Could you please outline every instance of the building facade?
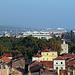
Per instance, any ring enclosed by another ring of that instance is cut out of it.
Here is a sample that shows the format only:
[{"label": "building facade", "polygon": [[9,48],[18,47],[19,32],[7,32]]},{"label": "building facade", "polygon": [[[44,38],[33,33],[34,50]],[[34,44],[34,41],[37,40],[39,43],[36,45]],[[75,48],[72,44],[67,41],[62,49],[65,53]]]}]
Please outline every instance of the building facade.
[{"label": "building facade", "polygon": [[38,54],[37,54],[32,57],[32,61],[38,60],[36,61],[41,61],[41,59],[42,55]]},{"label": "building facade", "polygon": [[57,51],[54,51],[46,49],[47,50],[45,50],[41,52],[42,58],[41,56],[41,61],[53,61],[53,59],[57,57]]},{"label": "building facade", "polygon": [[65,40],[63,40],[63,44],[61,44],[61,46],[62,50],[60,54],[67,53],[68,53],[68,44],[65,43]]},{"label": "building facade", "polygon": [[65,59],[61,57],[58,57],[54,59],[53,62],[53,66],[54,70],[58,69],[61,70],[65,70]]},{"label": "building facade", "polygon": [[58,56],[57,53],[57,51],[55,51],[46,49],[42,51],[41,50],[41,54],[37,54],[32,57],[32,61],[36,61],[34,60],[41,61],[54,61],[52,60]]}]

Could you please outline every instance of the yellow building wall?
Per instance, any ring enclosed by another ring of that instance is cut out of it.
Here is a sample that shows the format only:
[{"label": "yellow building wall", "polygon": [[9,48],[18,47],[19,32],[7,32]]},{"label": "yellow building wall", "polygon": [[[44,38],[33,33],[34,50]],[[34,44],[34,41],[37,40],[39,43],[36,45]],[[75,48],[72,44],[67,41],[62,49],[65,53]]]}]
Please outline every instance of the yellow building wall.
[{"label": "yellow building wall", "polygon": [[41,52],[42,58],[41,56],[41,61],[53,61],[53,59],[57,57],[57,52]]}]

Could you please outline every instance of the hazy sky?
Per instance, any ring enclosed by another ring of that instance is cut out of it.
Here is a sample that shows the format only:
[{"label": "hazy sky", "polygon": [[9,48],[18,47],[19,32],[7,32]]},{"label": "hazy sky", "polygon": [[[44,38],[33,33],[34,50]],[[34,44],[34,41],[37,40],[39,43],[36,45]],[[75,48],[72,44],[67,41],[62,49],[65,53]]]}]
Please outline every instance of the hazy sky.
[{"label": "hazy sky", "polygon": [[52,28],[63,27],[67,29],[75,29],[75,0],[0,0],[0,25],[6,25],[13,26],[11,25],[15,26],[29,28]]}]

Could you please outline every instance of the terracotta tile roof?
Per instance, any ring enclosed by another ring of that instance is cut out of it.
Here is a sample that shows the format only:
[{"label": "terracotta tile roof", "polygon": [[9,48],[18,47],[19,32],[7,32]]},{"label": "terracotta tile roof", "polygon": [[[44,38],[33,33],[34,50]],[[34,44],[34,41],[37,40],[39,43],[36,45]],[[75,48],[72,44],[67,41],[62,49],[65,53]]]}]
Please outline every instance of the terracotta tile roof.
[{"label": "terracotta tile roof", "polygon": [[19,71],[20,72],[24,72],[25,70],[19,67],[19,68],[12,67],[13,69]]},{"label": "terracotta tile roof", "polygon": [[70,58],[74,57],[75,59],[75,54],[69,53],[67,54],[62,56],[62,57],[69,58]]},{"label": "terracotta tile roof", "polygon": [[14,57],[16,58],[14,58],[11,60],[18,61],[18,60],[24,62],[25,64],[25,60],[21,59]]},{"label": "terracotta tile roof", "polygon": [[55,60],[65,60],[65,58],[64,57],[60,57],[60,56],[54,59]]},{"label": "terracotta tile roof", "polygon": [[9,59],[9,58],[5,56],[0,59],[6,62],[6,63],[10,63],[11,59]]},{"label": "terracotta tile roof", "polygon": [[25,60],[21,59],[19,60],[25,63]]},{"label": "terracotta tile roof", "polygon": [[65,63],[66,69],[68,66],[68,62],[66,60]]},{"label": "terracotta tile roof", "polygon": [[12,57],[12,54],[10,53],[4,53],[3,56],[10,57]]},{"label": "terracotta tile roof", "polygon": [[38,64],[39,66],[50,67],[48,68],[53,68],[53,61],[39,61],[41,62],[37,61],[33,61],[30,65],[30,66],[34,66]]},{"label": "terracotta tile roof", "polygon": [[70,67],[71,70],[75,70],[75,67]]},{"label": "terracotta tile roof", "polygon": [[75,65],[75,60],[71,61],[69,61],[68,64],[73,65]]},{"label": "terracotta tile roof", "polygon": [[42,72],[49,73],[51,72],[56,73],[56,70],[42,70]]},{"label": "terracotta tile roof", "polygon": [[56,52],[58,51],[54,50],[50,50],[46,49],[41,52],[53,52],[51,51]]},{"label": "terracotta tile roof", "polygon": [[31,66],[35,66],[37,64],[41,65],[41,63],[40,62],[35,60],[36,61],[31,62],[30,65]]},{"label": "terracotta tile roof", "polygon": [[32,57],[42,57],[42,55],[38,54],[37,54]]},{"label": "terracotta tile roof", "polygon": [[53,68],[53,61],[40,61],[41,64],[45,67]]},{"label": "terracotta tile roof", "polygon": [[35,70],[30,70],[31,73],[40,72],[40,69],[36,69],[38,70],[33,71]]},{"label": "terracotta tile roof", "polygon": [[51,71],[49,70],[43,70],[40,72],[46,72],[47,73]]}]

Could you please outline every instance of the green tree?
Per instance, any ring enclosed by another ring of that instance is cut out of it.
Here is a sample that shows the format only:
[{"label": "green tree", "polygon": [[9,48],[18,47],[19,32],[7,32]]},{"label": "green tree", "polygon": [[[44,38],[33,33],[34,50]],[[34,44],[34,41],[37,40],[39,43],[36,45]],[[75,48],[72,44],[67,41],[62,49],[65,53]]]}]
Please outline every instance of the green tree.
[{"label": "green tree", "polygon": [[56,50],[58,53],[59,55],[62,50],[61,48],[61,44],[60,40],[53,38],[52,38],[48,40],[48,48],[52,50]]},{"label": "green tree", "polygon": [[75,44],[74,47],[73,45],[69,51],[71,53],[75,53]]}]

